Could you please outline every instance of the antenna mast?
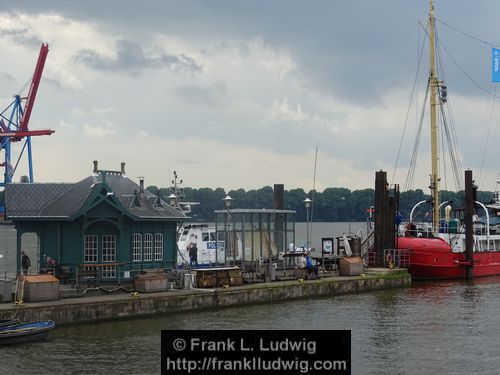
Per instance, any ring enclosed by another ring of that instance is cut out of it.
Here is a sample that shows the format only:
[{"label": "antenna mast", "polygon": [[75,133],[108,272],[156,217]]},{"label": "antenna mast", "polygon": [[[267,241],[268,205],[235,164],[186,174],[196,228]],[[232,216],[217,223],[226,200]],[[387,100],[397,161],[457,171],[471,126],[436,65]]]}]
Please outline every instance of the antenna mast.
[{"label": "antenna mast", "polygon": [[429,42],[430,52],[429,56],[430,60],[430,69],[429,84],[431,92],[430,99],[431,138],[431,158],[432,166],[430,180],[430,186],[432,199],[433,213],[432,225],[434,234],[439,231],[440,214],[439,210],[440,200],[440,188],[439,165],[439,153],[438,144],[439,132],[437,120],[438,91],[439,83],[437,78],[435,60],[435,24],[433,0],[429,0],[429,4],[430,8],[429,13]]}]

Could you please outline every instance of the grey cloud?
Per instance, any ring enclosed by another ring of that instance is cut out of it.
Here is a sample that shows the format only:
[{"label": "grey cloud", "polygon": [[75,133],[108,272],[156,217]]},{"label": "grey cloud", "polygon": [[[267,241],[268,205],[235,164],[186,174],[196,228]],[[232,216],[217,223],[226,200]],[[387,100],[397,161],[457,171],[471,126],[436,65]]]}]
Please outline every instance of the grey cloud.
[{"label": "grey cloud", "polygon": [[127,40],[118,40],[116,43],[116,58],[110,58],[102,55],[91,49],[83,49],[79,50],[75,59],[94,69],[102,71],[126,71],[136,75],[140,74],[146,69],[165,69],[176,72],[201,72],[202,68],[194,59],[183,54],[177,55],[171,55],[163,54],[158,57],[150,57],[145,54],[140,45]]},{"label": "grey cloud", "polygon": [[196,105],[217,106],[221,104],[226,94],[226,90],[227,86],[225,82],[217,81],[212,85],[208,87],[203,87],[191,84],[192,85],[186,85],[180,86],[175,89],[175,94],[182,99]]},{"label": "grey cloud", "polygon": [[3,82],[13,83],[16,82],[15,78],[10,74],[9,73],[1,72],[0,73],[0,80]]},{"label": "grey cloud", "polygon": [[[102,1],[94,0],[72,2],[27,0],[22,2],[0,0],[3,6],[37,12],[50,10],[61,12],[69,17],[103,23],[111,27],[126,24],[136,37],[147,37],[147,30],[199,41],[207,41],[242,40],[261,38],[268,44],[288,51],[293,57],[311,89],[342,96],[349,101],[366,104],[379,102],[380,93],[394,87],[410,85],[415,73],[419,45],[424,35],[418,24],[420,20],[425,26],[428,7],[428,1],[385,0],[381,2],[367,1],[337,1],[319,0],[312,2],[297,0],[278,0],[269,2],[256,2],[240,0],[216,0],[208,2],[200,0],[178,1],[173,0],[149,1],[147,7],[136,7],[134,2],[117,0]],[[436,4],[436,15],[445,21],[479,37],[498,34],[499,23],[495,19],[499,7],[498,2],[490,0],[481,2],[462,2],[459,7],[452,1],[441,1]],[[95,50],[81,50],[78,56],[89,66],[106,71],[121,69],[139,74],[144,67],[152,68],[193,69],[198,72],[201,68],[191,57],[166,55],[154,58],[146,57],[139,46],[133,51],[123,51],[123,56],[112,59],[99,55]],[[474,75],[474,80],[488,81],[487,61],[477,61],[480,56],[488,57],[488,51],[479,50],[471,53],[467,40],[460,39],[458,46],[446,44],[457,60],[467,72],[484,72],[483,76]],[[476,95],[479,91],[456,68],[446,73],[450,86],[462,93]],[[449,31],[439,24],[441,35]],[[127,62],[123,61],[125,57],[133,59]]]},{"label": "grey cloud", "polygon": [[4,29],[0,30],[0,36],[6,37],[16,43],[25,45],[34,46],[39,46],[43,41],[36,37],[37,36],[30,35],[28,29],[24,28],[16,28],[14,29]]},{"label": "grey cloud", "polygon": [[63,86],[60,80],[52,78],[44,77],[44,81],[48,83],[48,84],[53,86],[59,89],[63,89]]}]

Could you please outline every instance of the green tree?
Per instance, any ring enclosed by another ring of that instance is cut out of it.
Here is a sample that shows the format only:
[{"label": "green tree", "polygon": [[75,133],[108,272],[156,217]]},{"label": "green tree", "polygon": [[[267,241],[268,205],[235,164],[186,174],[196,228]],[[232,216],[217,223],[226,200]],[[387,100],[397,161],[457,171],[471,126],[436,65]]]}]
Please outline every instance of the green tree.
[{"label": "green tree", "polygon": [[357,190],[352,192],[351,199],[351,221],[365,221],[369,215],[368,209],[369,210],[371,206],[374,206],[375,198],[375,193],[374,189],[365,189],[361,190]]},{"label": "green tree", "polygon": [[[310,212],[313,221],[333,222],[338,221],[365,221],[368,215],[367,209],[374,205],[375,195],[374,189],[364,189],[352,191],[346,188],[330,187],[321,192],[313,191],[305,192],[301,187],[284,191],[284,209],[296,210],[296,222],[306,222],[306,212],[304,201],[306,197],[313,199],[313,206]],[[214,210],[221,210],[225,209],[224,198],[228,193],[234,200],[231,207],[238,208],[258,209],[263,208],[272,208],[274,195],[273,188],[269,186],[247,191],[241,188],[227,191],[221,188],[202,188],[196,189],[188,187],[184,188],[184,201],[200,203],[191,207],[192,211],[190,215],[193,221],[215,221]],[[420,205],[414,215],[417,220],[421,220],[431,210],[429,194],[425,194],[421,189],[400,192],[399,211],[407,220],[412,209],[419,201],[427,201]],[[463,191],[458,193],[444,190],[441,194],[441,201],[451,200],[454,209],[463,207]],[[170,193],[169,188],[160,188],[150,185],[147,189],[166,200]],[[479,202],[488,203],[493,199],[493,193],[485,191],[478,191],[477,196]],[[0,206],[4,198],[3,190],[0,194]]]},{"label": "green tree", "polygon": [[284,195],[284,203],[285,209],[292,210],[296,210],[296,221],[306,221],[306,213],[305,208],[303,202],[307,196],[304,190],[300,188],[296,188],[298,189],[293,189],[289,191],[285,190]]},{"label": "green tree", "polygon": [[159,190],[157,186],[151,185],[153,186],[149,186],[145,189],[147,190],[154,194],[154,195],[159,196]]}]

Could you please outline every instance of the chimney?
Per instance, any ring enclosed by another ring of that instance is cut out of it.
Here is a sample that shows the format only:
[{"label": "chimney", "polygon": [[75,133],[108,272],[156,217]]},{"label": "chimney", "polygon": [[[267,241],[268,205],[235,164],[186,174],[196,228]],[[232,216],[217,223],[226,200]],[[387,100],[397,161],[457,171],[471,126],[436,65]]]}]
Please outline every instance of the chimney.
[{"label": "chimney", "polygon": [[98,161],[96,160],[94,160],[93,163],[94,166],[93,173],[97,174],[98,172]]},{"label": "chimney", "polygon": [[281,210],[284,209],[284,185],[282,184],[274,184],[274,191],[273,208]]},{"label": "chimney", "polygon": [[125,175],[125,162],[121,162],[121,174],[124,175]]},{"label": "chimney", "polygon": [[144,177],[139,177],[140,187],[139,193],[142,195],[144,194]]}]

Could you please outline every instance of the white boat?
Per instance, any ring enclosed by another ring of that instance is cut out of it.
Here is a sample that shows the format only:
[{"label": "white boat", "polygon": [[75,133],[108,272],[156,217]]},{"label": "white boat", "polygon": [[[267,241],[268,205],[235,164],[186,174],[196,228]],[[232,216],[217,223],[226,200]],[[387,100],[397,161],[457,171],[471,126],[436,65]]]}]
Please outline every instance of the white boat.
[{"label": "white boat", "polygon": [[[294,225],[294,219],[295,211],[272,209],[228,209],[222,210],[216,210],[216,224],[183,223],[178,229],[177,248],[177,268],[190,268],[189,245],[194,242],[198,246],[196,267],[228,265],[245,266],[246,262],[251,262],[276,259],[278,255],[278,244],[281,244],[281,251],[285,251],[282,245],[295,238]],[[188,216],[192,206],[199,202],[183,202],[184,193],[181,187],[182,182],[175,171],[170,190],[172,195],[168,197],[171,205]]]},{"label": "white boat", "polygon": [[190,243],[196,243],[198,249],[197,258],[197,265],[200,266],[218,265],[225,264],[232,261],[240,261],[242,252],[242,243],[238,235],[228,231],[228,237],[234,239],[229,243],[235,246],[228,246],[228,250],[226,253],[226,232],[217,232],[214,224],[184,224],[179,231],[179,237],[177,243],[178,249],[177,266],[181,268],[185,268],[190,265],[190,260],[188,252],[188,247]]}]

